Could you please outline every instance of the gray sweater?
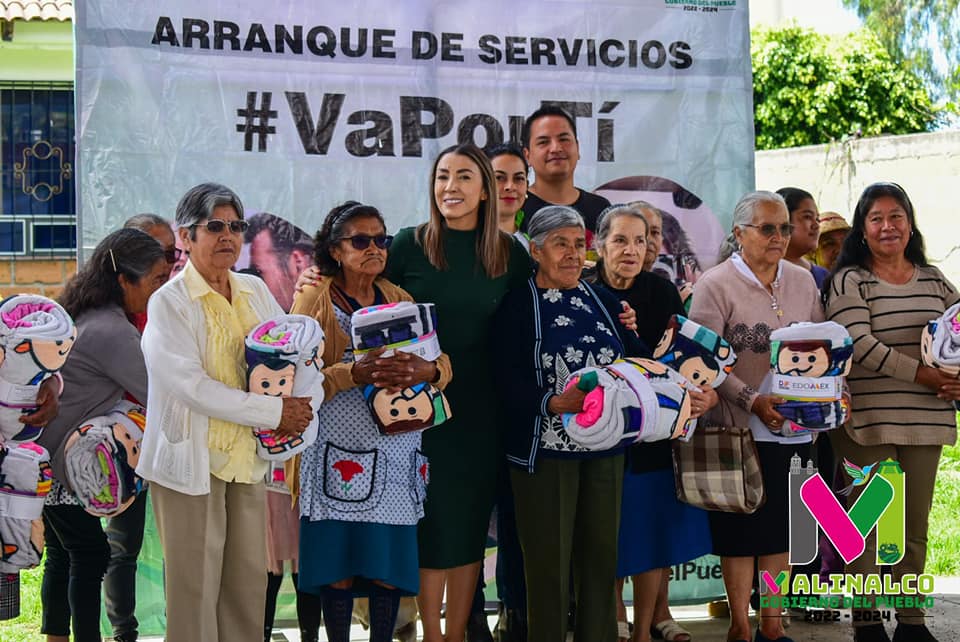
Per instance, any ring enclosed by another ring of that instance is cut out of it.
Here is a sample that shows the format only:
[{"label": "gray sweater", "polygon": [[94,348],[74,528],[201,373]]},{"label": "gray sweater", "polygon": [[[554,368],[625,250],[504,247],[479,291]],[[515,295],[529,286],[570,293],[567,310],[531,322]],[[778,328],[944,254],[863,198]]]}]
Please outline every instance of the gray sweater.
[{"label": "gray sweater", "polygon": [[67,487],[63,455],[63,447],[68,435],[86,419],[102,415],[123,397],[124,392],[128,392],[145,405],[147,398],[147,374],[140,346],[140,334],[119,306],[112,304],[104,307],[87,311],[75,320],[78,332],[77,340],[61,372],[64,382],[64,389],[60,399],[59,415],[48,424],[37,441],[50,452],[54,478]]}]

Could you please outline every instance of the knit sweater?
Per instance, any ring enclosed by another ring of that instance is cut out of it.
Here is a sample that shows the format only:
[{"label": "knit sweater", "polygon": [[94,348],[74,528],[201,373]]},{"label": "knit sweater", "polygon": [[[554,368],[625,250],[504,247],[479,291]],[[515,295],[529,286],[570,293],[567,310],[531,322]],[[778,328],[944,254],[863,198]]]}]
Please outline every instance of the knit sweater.
[{"label": "knit sweater", "polygon": [[854,362],[848,380],[852,396],[852,420],[845,429],[853,440],[863,445],[893,444],[908,445],[934,445],[953,444],[956,439],[956,418],[951,403],[937,398],[933,391],[914,382],[919,363],[921,332],[927,321],[934,319],[960,299],[956,289],[936,267],[917,267],[911,280],[901,285],[887,283],[868,271],[858,267],[843,268],[834,276],[828,289],[827,317],[847,327],[854,342]]},{"label": "knit sweater", "polygon": [[[732,346],[738,357],[732,372],[716,390],[725,402],[708,413],[707,420],[727,425],[748,426],[751,414],[750,409],[758,394],[761,382],[770,370],[770,335],[772,331],[800,321],[819,322],[824,319],[819,294],[808,270],[784,261],[780,262],[782,270],[779,280],[773,285],[773,295],[759,284],[740,272],[734,265],[731,258],[704,273],[695,284],[689,318],[721,334]],[[792,443],[810,441],[810,435],[787,439],[782,438],[767,430],[753,428],[754,440]],[[774,299],[778,309],[773,309]]]}]

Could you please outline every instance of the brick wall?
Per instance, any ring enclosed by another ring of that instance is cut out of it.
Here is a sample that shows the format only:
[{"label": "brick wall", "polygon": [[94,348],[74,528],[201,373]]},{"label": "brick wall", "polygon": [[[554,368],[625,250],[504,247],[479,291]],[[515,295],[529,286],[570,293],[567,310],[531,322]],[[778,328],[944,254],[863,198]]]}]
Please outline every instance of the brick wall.
[{"label": "brick wall", "polygon": [[0,296],[4,297],[19,293],[32,293],[39,294],[55,299],[59,294],[67,280],[76,272],[77,264],[76,259],[29,259],[19,258],[15,260],[0,261]]}]

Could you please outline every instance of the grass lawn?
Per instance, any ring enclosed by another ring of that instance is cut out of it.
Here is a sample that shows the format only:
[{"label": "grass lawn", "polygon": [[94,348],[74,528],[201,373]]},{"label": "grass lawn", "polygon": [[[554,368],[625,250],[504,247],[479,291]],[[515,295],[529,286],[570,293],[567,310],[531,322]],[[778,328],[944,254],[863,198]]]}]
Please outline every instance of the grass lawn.
[{"label": "grass lawn", "polygon": [[[929,525],[929,539],[926,572],[938,576],[960,576],[960,520],[956,519],[960,511],[960,446],[944,448],[940,466]],[[44,639],[39,632],[41,615],[40,594],[41,568],[21,572],[21,615],[17,619],[1,623],[3,642],[36,642]]]}]

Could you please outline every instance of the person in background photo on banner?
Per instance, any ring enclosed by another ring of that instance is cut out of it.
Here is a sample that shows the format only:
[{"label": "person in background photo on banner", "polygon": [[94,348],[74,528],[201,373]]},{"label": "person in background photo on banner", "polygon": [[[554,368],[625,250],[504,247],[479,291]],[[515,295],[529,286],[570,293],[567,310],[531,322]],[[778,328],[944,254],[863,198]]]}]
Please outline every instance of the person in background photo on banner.
[{"label": "person in background photo on banner", "polygon": [[152,502],[163,552],[167,625],[166,638],[172,642],[262,642],[266,588],[266,553],[264,479],[268,466],[258,455],[252,426],[275,429],[280,437],[300,436],[314,417],[310,397],[276,397],[246,392],[245,336],[254,326],[283,313],[264,283],[254,276],[232,272],[247,227],[240,198],[223,184],[203,183],[188,190],[177,205],[178,235],[191,256],[184,269],[154,295],[148,308],[149,320],[141,343],[149,377],[148,416],[137,473],[151,484]]},{"label": "person in background photo on banner", "polygon": [[833,269],[844,241],[850,230],[850,226],[840,214],[835,212],[821,212],[819,221],[820,225],[820,233],[817,247],[814,253],[814,261],[819,265],[829,271]]},{"label": "person in background photo on banner", "polygon": [[[830,433],[837,455],[862,468],[889,459],[899,462],[910,494],[905,504],[906,544],[903,559],[889,568],[898,582],[904,574],[923,574],[927,551],[928,522],[942,447],[956,443],[956,412],[950,401],[960,399],[960,381],[941,370],[921,364],[921,334],[927,322],[938,317],[960,300],[957,290],[928,260],[911,201],[903,189],[895,183],[874,183],[864,190],[855,208],[851,231],[846,238],[833,273],[824,288],[827,318],[845,326],[854,342],[853,365],[848,379],[852,397],[852,419],[843,427]],[[894,642],[936,642],[927,627],[923,608],[898,608]],[[865,617],[853,620],[856,642],[887,642],[889,638],[883,624]],[[876,537],[867,536],[865,552],[846,566],[846,573],[880,573],[876,560]],[[851,507],[866,485],[860,485],[846,498]]]},{"label": "person in background photo on banner", "polygon": [[293,300],[297,278],[305,269],[313,265],[313,239],[305,232],[288,221],[276,215],[266,212],[259,212],[249,219],[249,226],[244,234],[244,241],[249,245],[249,272],[262,278],[271,293],[285,312],[290,310]]},{"label": "person in background photo on banner", "polygon": [[[424,500],[435,464],[421,453],[421,431],[381,434],[364,395],[365,386],[409,388],[426,382],[445,389],[453,374],[446,353],[433,362],[403,351],[384,358],[382,346],[356,361],[351,336],[353,313],[368,306],[413,301],[411,295],[382,276],[391,242],[382,214],[373,206],[349,201],[330,210],[315,238],[315,263],[323,276],[316,285],[305,286],[295,297],[292,312],[313,317],[320,323],[326,337],[323,358],[325,401],[321,406],[318,440],[287,466],[288,484],[300,505],[300,590],[322,597],[326,638],[332,642],[348,642],[355,595],[369,597],[370,642],[392,641],[401,596],[416,596],[420,589],[417,537],[417,524],[424,514]],[[438,332],[444,344],[447,334],[441,321]],[[446,430],[448,425],[440,425],[426,433]]]},{"label": "person in background photo on banner", "polygon": [[794,227],[786,251],[785,259],[809,271],[813,277],[818,289],[822,287],[829,271],[823,267],[807,259],[806,256],[817,249],[820,231],[819,220],[819,214],[816,202],[809,192],[795,187],[785,187],[777,190],[777,194],[782,196],[787,205],[791,223]]},{"label": "person in background photo on banner", "polygon": [[755,636],[748,616],[755,569],[777,575],[782,571],[789,573],[789,512],[788,475],[791,457],[796,453],[806,462],[810,452],[810,434],[787,438],[774,433],[783,427],[784,418],[775,408],[782,400],[761,386],[770,371],[770,332],[796,322],[819,322],[824,320],[819,293],[808,271],[783,259],[792,230],[785,200],[778,194],[759,190],[742,196],[733,212],[732,230],[720,252],[723,261],[703,274],[695,285],[689,318],[722,335],[738,356],[737,365],[717,389],[722,405],[706,416],[715,425],[749,426],[757,448],[766,498],[765,503],[752,514],[708,512],[714,553],[719,555],[731,616],[728,641],[791,642],[784,632],[780,607],[762,607]]},{"label": "person in background photo on banner", "polygon": [[[639,642],[648,642],[654,632],[670,642],[687,642],[691,635],[671,618],[667,598],[670,567],[710,553],[711,543],[706,512],[677,501],[673,475],[671,443],[667,440],[633,445],[627,449],[618,546],[618,638]],[[612,205],[599,218],[595,242],[599,258],[595,268],[586,272],[586,281],[603,285],[618,298],[629,302],[634,309],[644,311],[638,317],[638,336],[647,345],[655,346],[660,340],[672,315],[685,315],[684,308],[676,287],[664,278],[642,269],[648,254],[659,255],[658,241],[647,243],[648,221],[659,221],[658,209],[644,202],[635,202],[628,205]],[[717,394],[707,386],[702,392],[691,391],[693,413],[701,415],[718,402]],[[633,635],[628,629],[622,591],[626,576],[632,581],[634,625]],[[649,528],[649,515],[656,515],[668,528]]]},{"label": "person in background photo on banner", "polygon": [[68,438],[86,419],[103,415],[128,393],[138,400],[147,400],[147,373],[140,345],[141,331],[129,318],[144,314],[150,296],[169,279],[170,265],[157,239],[137,229],[122,229],[103,238],[78,273],[67,283],[59,301],[77,323],[77,341],[61,372],[65,385],[59,414],[43,432],[37,442],[50,452],[55,482],[44,508],[46,535],[46,556],[41,590],[42,614],[41,630],[50,642],[65,642],[72,633],[77,642],[100,642],[101,584],[106,588],[106,603],[116,641],[131,642],[138,638],[137,622],[134,616],[136,559],[142,539],[144,498],[138,498],[127,510],[135,511],[129,518],[123,513],[107,521],[106,533],[99,518],[85,511],[67,483],[64,447]]},{"label": "person in background photo on banner", "polygon": [[562,205],[572,207],[583,217],[587,232],[588,247],[592,247],[592,238],[600,213],[611,204],[607,199],[575,186],[574,176],[580,154],[575,118],[561,107],[554,105],[544,105],[535,111],[526,119],[522,132],[523,152],[534,171],[534,183],[530,185],[524,211],[527,217],[520,227],[521,231],[527,232],[527,221],[540,209],[548,205]]}]

